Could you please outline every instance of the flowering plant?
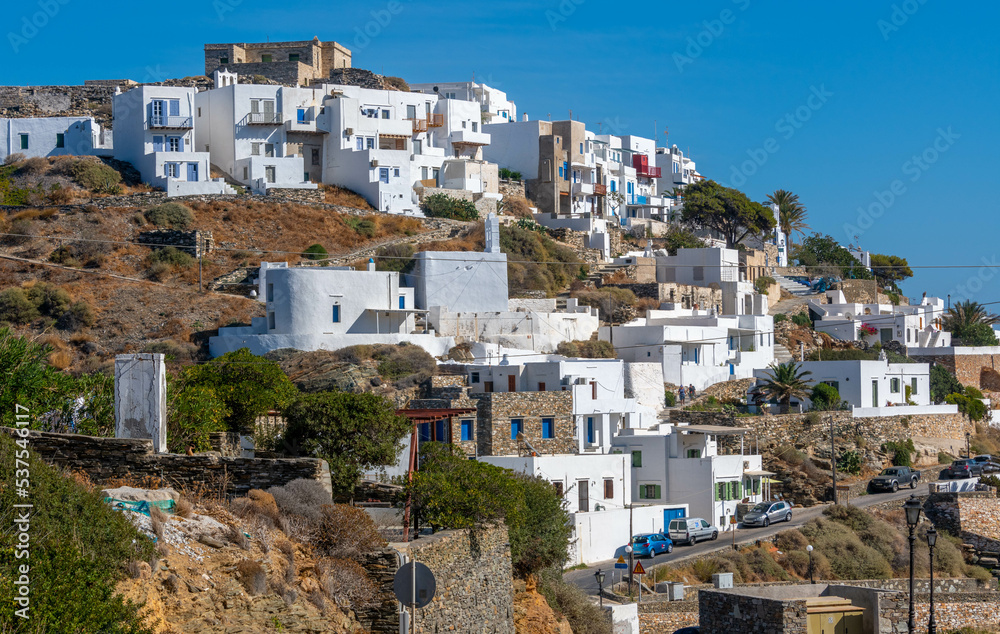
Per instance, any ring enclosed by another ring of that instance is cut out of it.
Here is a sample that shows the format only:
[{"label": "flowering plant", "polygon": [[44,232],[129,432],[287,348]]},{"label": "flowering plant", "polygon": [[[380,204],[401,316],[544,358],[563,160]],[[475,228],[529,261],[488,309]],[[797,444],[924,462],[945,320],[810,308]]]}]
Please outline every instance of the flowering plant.
[{"label": "flowering plant", "polygon": [[864,335],[872,336],[878,334],[878,330],[874,327],[868,324],[862,324],[859,328],[859,332]]}]

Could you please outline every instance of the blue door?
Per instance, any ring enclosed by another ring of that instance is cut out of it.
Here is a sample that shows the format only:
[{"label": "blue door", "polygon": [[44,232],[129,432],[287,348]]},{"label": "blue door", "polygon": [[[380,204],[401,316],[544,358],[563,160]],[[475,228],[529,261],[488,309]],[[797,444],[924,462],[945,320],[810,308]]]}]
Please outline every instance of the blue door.
[{"label": "blue door", "polygon": [[186,180],[193,182],[198,182],[198,163],[187,163],[188,169],[187,175],[188,179]]},{"label": "blue door", "polygon": [[685,517],[685,513],[684,509],[665,509],[663,513],[664,520],[663,525],[663,530],[667,531],[669,526],[669,522],[674,519],[679,519]]}]

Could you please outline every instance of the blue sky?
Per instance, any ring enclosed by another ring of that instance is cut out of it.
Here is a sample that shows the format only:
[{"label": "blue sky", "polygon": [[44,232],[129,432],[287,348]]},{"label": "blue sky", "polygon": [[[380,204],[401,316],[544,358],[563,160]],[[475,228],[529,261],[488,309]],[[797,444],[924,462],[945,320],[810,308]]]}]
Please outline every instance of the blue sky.
[{"label": "blue sky", "polygon": [[[692,154],[702,174],[743,190],[758,201],[779,187],[797,192],[808,207],[811,227],[847,243],[857,234],[864,249],[903,256],[917,266],[1000,264],[995,217],[997,205],[988,188],[995,182],[1000,133],[996,104],[1000,103],[1000,42],[995,36],[1000,6],[977,2],[973,11],[936,0],[807,3],[719,0],[704,2],[635,2],[612,5],[594,0],[488,3],[404,0],[364,3],[299,1],[291,4],[252,0],[176,0],[166,5],[106,2],[99,12],[82,0],[7,1],[1,84],[61,84],[97,78],[131,78],[142,82],[202,73],[204,42],[312,39],[336,40],[354,50],[354,65],[416,82],[479,79],[505,90],[531,118],[578,118],[592,128],[648,136],[669,126],[669,140]],[[1000,301],[1000,269],[933,269],[921,269],[903,286],[909,295],[949,293],[982,302]]]}]

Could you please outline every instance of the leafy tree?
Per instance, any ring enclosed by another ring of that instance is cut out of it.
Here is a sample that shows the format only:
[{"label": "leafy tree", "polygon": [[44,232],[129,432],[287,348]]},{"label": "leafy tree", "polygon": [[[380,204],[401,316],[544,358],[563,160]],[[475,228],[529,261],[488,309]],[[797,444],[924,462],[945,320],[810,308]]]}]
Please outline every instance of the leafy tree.
[{"label": "leafy tree", "polygon": [[964,389],[961,383],[942,364],[933,364],[930,369],[930,393],[932,400],[936,403],[942,403],[949,394],[958,393],[962,393]]},{"label": "leafy tree", "polygon": [[772,364],[761,387],[761,391],[766,399],[776,399],[781,407],[781,413],[788,413],[790,401],[793,397],[804,398],[810,395],[809,385],[805,377],[811,376],[811,371],[800,371],[801,366],[792,361],[781,364]]},{"label": "leafy tree", "polygon": [[227,430],[226,419],[231,413],[228,407],[216,394],[213,388],[203,385],[186,385],[175,380],[168,385],[169,398],[168,403],[168,424],[167,437],[170,450],[176,453],[183,453],[190,446],[196,451],[210,450],[209,433]]},{"label": "leafy tree", "polygon": [[702,248],[706,246],[705,242],[696,236],[688,229],[672,225],[665,237],[665,248],[669,255],[676,255],[679,248]]},{"label": "leafy tree", "polygon": [[952,333],[954,339],[963,345],[972,346],[993,346],[998,345],[997,340],[993,332],[992,325],[1000,323],[1000,316],[988,312],[981,304],[968,300],[957,303],[949,309],[943,320],[942,327]]},{"label": "leafy tree", "polygon": [[253,429],[255,420],[272,409],[282,409],[294,399],[297,390],[276,362],[254,355],[245,347],[204,364],[191,366],[185,369],[181,378],[185,385],[210,387],[230,412],[226,419],[229,431],[246,432]]},{"label": "leafy tree", "polygon": [[898,282],[902,281],[913,276],[913,272],[910,268],[906,259],[898,256],[893,255],[871,254],[870,259],[873,274],[881,287],[888,288],[894,288],[898,289]]},{"label": "leafy tree", "polygon": [[737,190],[725,187],[712,180],[703,180],[685,187],[682,221],[715,230],[724,236],[729,248],[733,248],[747,237],[762,235],[775,228],[776,222],[772,212],[759,203],[753,202],[744,194]]},{"label": "leafy tree", "polygon": [[329,254],[323,245],[317,243],[309,246],[303,252],[303,257],[310,260],[320,260],[326,258]]},{"label": "leafy tree", "polygon": [[522,180],[522,174],[518,171],[511,170],[507,168],[499,168],[499,176],[501,179],[518,180]]},{"label": "leafy tree", "polygon": [[997,346],[999,343],[995,331],[992,326],[984,323],[977,323],[966,326],[961,326],[952,331],[953,338],[957,345],[970,346]]},{"label": "leafy tree", "polygon": [[571,529],[562,498],[551,484],[544,479],[517,473],[478,461],[471,461],[453,451],[450,445],[427,443],[421,450],[421,466],[410,485],[415,505],[421,517],[436,528],[466,528],[474,530],[490,522],[504,520],[508,528],[515,574],[523,578],[549,567],[562,565],[566,560]]},{"label": "leafy tree", "polygon": [[841,409],[842,401],[838,390],[834,387],[826,383],[817,383],[813,388],[810,397],[812,405],[812,409],[820,411],[837,410]]},{"label": "leafy tree", "polygon": [[827,268],[831,269],[830,273],[846,278],[857,279],[872,279],[872,274],[845,248],[829,235],[824,236],[818,233],[813,233],[793,249],[793,257],[797,260],[799,265],[814,268]]},{"label": "leafy tree", "polygon": [[287,424],[284,440],[286,450],[299,455],[321,457],[329,463],[334,491],[344,493],[352,492],[364,469],[394,464],[401,448],[401,441],[411,429],[409,420],[396,414],[394,405],[382,396],[366,393],[326,392],[301,396],[283,411]]},{"label": "leafy tree", "polygon": [[984,420],[987,414],[987,410],[986,405],[982,402],[983,396],[982,392],[976,388],[971,386],[966,386],[964,391],[948,395],[944,399],[946,403],[957,405],[960,412],[966,415],[971,421],[980,421]]},{"label": "leafy tree", "polygon": [[37,344],[26,338],[15,335],[10,328],[0,328],[0,425],[12,427],[16,424],[15,407],[19,404],[36,414],[41,413],[39,406],[53,390],[54,376],[56,372],[44,362],[52,349],[47,346]]},{"label": "leafy tree", "polygon": [[800,201],[798,195],[786,190],[780,189],[768,195],[769,202],[778,206],[779,224],[783,233],[791,240],[793,232],[805,235],[804,231],[810,227],[804,222],[807,216],[806,208]]},{"label": "leafy tree", "polygon": [[[130,561],[148,561],[154,554],[154,544],[138,531],[122,514],[111,509],[97,491],[89,491],[44,462],[32,452],[18,446],[13,438],[0,432],[0,481],[13,484],[17,470],[24,469],[15,459],[27,460],[31,479],[30,559],[15,559],[18,532],[11,530],[0,531],[0,596],[6,597],[0,604],[0,632],[98,632],[116,634],[144,634],[151,631],[142,624],[141,606],[126,601],[114,591],[116,584],[125,577],[126,564]],[[20,574],[19,567],[27,563],[30,567],[31,588],[29,622],[14,615],[19,606],[10,599],[17,596],[15,582]],[[26,501],[17,497],[15,486],[0,487],[0,507],[6,510]]]}]

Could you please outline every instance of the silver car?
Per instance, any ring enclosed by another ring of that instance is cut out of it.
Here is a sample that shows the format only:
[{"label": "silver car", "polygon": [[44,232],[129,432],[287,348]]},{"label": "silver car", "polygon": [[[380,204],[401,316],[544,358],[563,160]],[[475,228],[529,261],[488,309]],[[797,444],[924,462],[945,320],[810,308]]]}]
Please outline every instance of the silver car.
[{"label": "silver car", "polygon": [[698,541],[707,539],[714,540],[718,538],[719,530],[707,521],[701,518],[682,518],[670,520],[668,527],[668,535],[671,540],[676,543],[684,543],[692,545]]},{"label": "silver car", "polygon": [[744,527],[757,526],[767,527],[770,523],[778,521],[791,521],[792,517],[791,504],[785,501],[779,501],[775,502],[761,502],[754,506],[744,517],[742,521]]}]

